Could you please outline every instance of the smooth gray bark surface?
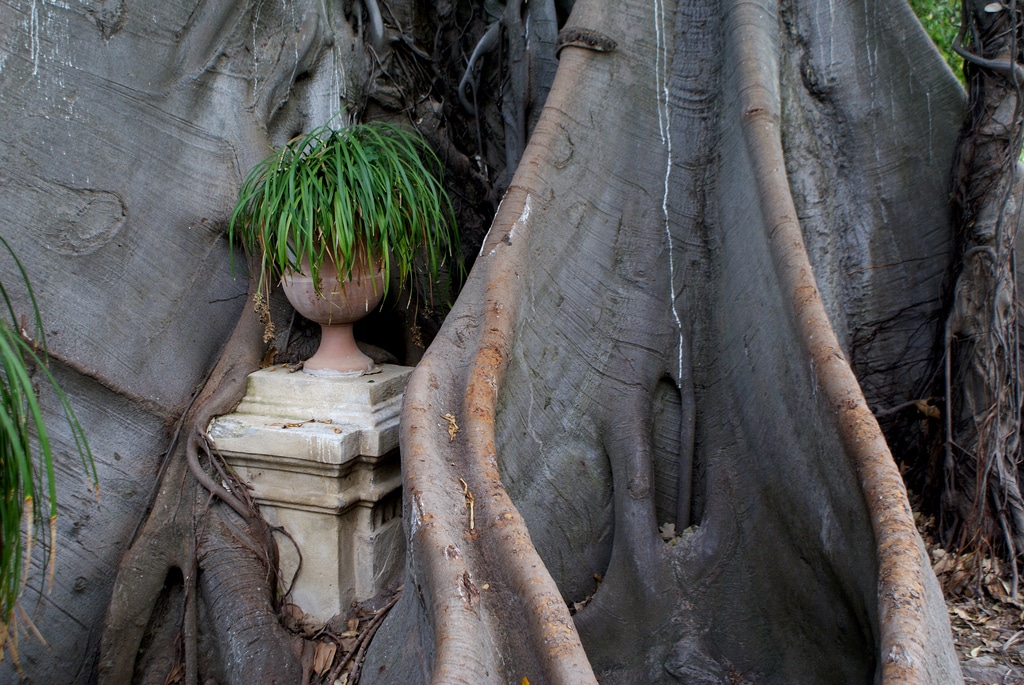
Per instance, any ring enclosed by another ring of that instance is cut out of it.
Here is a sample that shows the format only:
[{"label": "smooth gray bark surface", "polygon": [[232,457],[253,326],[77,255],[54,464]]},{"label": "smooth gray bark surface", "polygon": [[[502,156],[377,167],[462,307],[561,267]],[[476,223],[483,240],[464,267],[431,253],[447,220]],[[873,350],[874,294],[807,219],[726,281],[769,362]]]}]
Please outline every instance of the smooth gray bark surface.
[{"label": "smooth gray bark surface", "polygon": [[[557,668],[547,626],[562,619],[514,602],[523,586],[555,586],[569,603],[589,601],[573,619],[594,674],[602,682],[724,682],[731,669],[759,682],[867,682],[889,666],[911,666],[901,647],[882,652],[879,581],[872,525],[858,479],[810,360],[769,246],[775,227],[765,215],[743,126],[745,88],[761,88],[781,130],[787,174],[817,280],[841,342],[874,402],[907,396],[924,371],[938,325],[939,284],[949,256],[946,183],[963,95],[903,3],[674,4],[578,2],[567,24],[612,39],[615,52],[565,49],[547,105],[461,299],[410,384],[404,423],[410,587],[379,634],[365,675],[374,682],[574,682]],[[922,627],[914,642],[916,678],[935,683],[960,681],[941,595],[919,540],[909,546],[924,584],[917,593]],[[546,569],[522,580],[502,564],[520,540],[519,516]],[[658,538],[663,523],[699,524],[674,547]],[[450,441],[440,415],[453,411],[466,433]],[[469,531],[461,481],[475,494],[475,528]],[[692,503],[678,512],[681,491]],[[904,494],[899,516],[910,517]]]},{"label": "smooth gray bark surface", "polygon": [[[855,471],[838,440],[774,270],[739,107],[736,3],[580,2],[568,23],[615,41],[613,52],[564,47],[555,89],[530,145],[465,292],[417,377],[404,430],[410,555],[406,592],[376,640],[363,677],[384,682],[426,682],[432,673],[456,682],[582,682],[595,673],[608,683],[724,678],[729,666],[767,682],[865,682],[880,666],[874,539]],[[91,500],[69,457],[62,463],[60,548],[54,594],[26,603],[51,648],[23,640],[22,661],[35,682],[90,682],[115,567],[147,505],[170,423],[183,409],[244,306],[244,273],[233,279],[222,232],[241,174],[275,142],[324,119],[342,94],[364,89],[371,66],[350,18],[319,3],[93,1],[74,4],[7,0],[0,5],[0,199],[8,223],[1,229],[29,267],[59,370],[95,450],[103,499]],[[769,41],[759,58],[780,110],[786,168],[818,283],[841,341],[872,402],[907,400],[929,356],[948,248],[946,182],[963,96],[902,1],[760,3],[757,30]],[[959,677],[934,579],[922,602],[931,616],[921,640],[933,659],[923,666],[932,682],[956,682]],[[698,527],[674,547],[662,542],[657,528],[667,522]],[[478,532],[469,535],[461,477],[476,492]],[[442,414],[456,411],[464,431],[450,446]],[[534,626],[537,615],[557,626],[555,646]],[[474,356],[479,339],[500,353],[491,359]],[[572,621],[564,604],[590,600]],[[497,411],[474,417],[488,397]],[[497,376],[473,376],[493,362]],[[5,660],[0,680],[16,678]],[[528,572],[512,562],[537,559]]]},{"label": "smooth gray bark surface", "polygon": [[[212,364],[245,303],[246,277],[243,262],[234,275],[223,233],[242,173],[267,153],[270,141],[289,137],[310,116],[322,119],[339,106],[343,80],[363,57],[342,55],[357,39],[341,13],[316,2],[254,3],[215,0],[155,2],[122,0],[65,3],[11,0],[0,3],[0,198],[4,218],[0,230],[24,262],[39,303],[55,367],[92,445],[100,480],[100,502],[91,497],[71,449],[58,456],[59,546],[53,592],[38,599],[39,567],[22,602],[50,646],[23,637],[20,643],[21,662],[33,683],[86,682],[92,680],[100,629],[118,564],[153,493],[171,426]],[[17,680],[10,658],[0,664],[0,682]],[[9,260],[2,265],[5,282],[17,274]],[[327,34],[336,36],[337,51],[324,46]]]}]

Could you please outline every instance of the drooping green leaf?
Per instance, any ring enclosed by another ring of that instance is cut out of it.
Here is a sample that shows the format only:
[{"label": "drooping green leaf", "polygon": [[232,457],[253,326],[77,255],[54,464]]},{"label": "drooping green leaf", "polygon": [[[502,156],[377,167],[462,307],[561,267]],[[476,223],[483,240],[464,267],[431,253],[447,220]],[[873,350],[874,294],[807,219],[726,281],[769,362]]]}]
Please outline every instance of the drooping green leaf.
[{"label": "drooping green leaf", "polygon": [[431,284],[437,282],[448,259],[455,257],[459,241],[452,205],[438,176],[442,165],[420,135],[386,123],[372,122],[335,130],[328,124],[297,137],[255,166],[244,181],[229,224],[229,238],[258,259],[260,292],[266,293],[281,276],[298,270],[305,259],[316,284],[325,258],[336,261],[341,278],[347,277],[357,260],[379,261],[383,272],[385,295],[393,272],[403,284],[409,282],[419,259]]}]

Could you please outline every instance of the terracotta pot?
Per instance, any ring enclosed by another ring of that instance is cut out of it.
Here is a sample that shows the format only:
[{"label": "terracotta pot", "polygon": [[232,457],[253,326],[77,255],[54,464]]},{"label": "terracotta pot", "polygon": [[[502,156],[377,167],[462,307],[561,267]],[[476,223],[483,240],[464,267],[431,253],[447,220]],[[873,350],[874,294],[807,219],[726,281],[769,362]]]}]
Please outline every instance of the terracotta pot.
[{"label": "terracotta pot", "polygon": [[379,304],[383,296],[383,277],[377,263],[372,274],[365,260],[361,260],[353,266],[349,279],[343,282],[339,281],[336,264],[332,261],[325,261],[320,270],[321,290],[317,293],[305,260],[303,272],[285,276],[281,282],[287,298],[297,312],[322,326],[322,336],[320,346],[314,355],[304,362],[304,370],[317,374],[328,375],[336,374],[359,375],[374,370],[373,361],[358,349],[353,334],[353,324],[364,317]]}]

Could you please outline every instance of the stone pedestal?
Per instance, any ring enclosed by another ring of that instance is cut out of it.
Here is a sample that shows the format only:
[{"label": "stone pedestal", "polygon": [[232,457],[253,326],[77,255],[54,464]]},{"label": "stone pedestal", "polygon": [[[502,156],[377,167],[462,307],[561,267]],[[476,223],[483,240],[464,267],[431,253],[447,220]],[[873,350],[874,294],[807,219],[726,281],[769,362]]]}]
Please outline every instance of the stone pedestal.
[{"label": "stone pedestal", "polygon": [[295,542],[278,534],[282,573],[285,583],[294,577],[291,600],[316,619],[325,622],[355,602],[374,596],[400,571],[404,557],[404,539],[401,528],[401,476],[398,449],[398,424],[403,393],[412,368],[384,364],[380,373],[351,378],[332,378],[291,371],[279,365],[250,374],[246,395],[234,413],[214,419],[208,431],[217,448],[241,479],[249,483],[264,516],[273,524],[283,527]]}]

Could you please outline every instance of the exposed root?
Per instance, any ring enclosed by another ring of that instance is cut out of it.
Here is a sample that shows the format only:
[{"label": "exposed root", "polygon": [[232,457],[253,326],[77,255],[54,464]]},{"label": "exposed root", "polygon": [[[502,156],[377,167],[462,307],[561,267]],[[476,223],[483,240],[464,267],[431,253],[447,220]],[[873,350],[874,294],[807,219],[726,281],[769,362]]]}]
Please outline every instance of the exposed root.
[{"label": "exposed root", "polygon": [[878,561],[878,600],[880,670],[883,682],[927,682],[929,655],[921,638],[928,630],[928,619],[920,598],[926,594],[918,539],[904,484],[877,422],[867,406],[860,387],[834,333],[814,279],[785,171],[786,167],[779,128],[780,111],[772,84],[766,81],[757,55],[770,53],[772,22],[766,24],[758,7],[737,3],[732,9],[732,27],[744,69],[740,77],[742,122],[747,148],[753,164],[775,266],[791,316],[812,367],[816,384],[821,388],[824,402],[835,412],[838,434],[856,467],[874,531]]},{"label": "exposed root", "polygon": [[947,316],[945,339],[945,387],[947,400],[942,531],[944,544],[969,552],[1000,545],[1005,559],[1010,559],[1014,596],[1017,591],[1016,557],[1024,548],[1024,497],[1021,492],[1019,467],[1022,396],[1024,389],[1019,360],[1015,255],[1024,175],[1018,162],[1024,118],[1024,67],[1024,11],[1014,3],[993,13],[983,2],[964,2],[961,27],[954,48],[968,61],[969,113],[958,144],[953,193],[956,212],[956,281]]},{"label": "exposed root", "polygon": [[[170,569],[179,568],[184,579],[184,609],[180,636],[184,661],[181,675],[189,685],[200,681],[202,665],[198,602],[205,602],[223,651],[230,654],[239,638],[246,644],[264,643],[260,659],[236,659],[236,675],[248,673],[272,679],[294,668],[294,660],[278,650],[284,644],[271,597],[260,590],[276,585],[276,547],[265,522],[258,516],[251,502],[239,498],[207,473],[198,462],[200,453],[214,459],[204,432],[212,417],[231,410],[244,393],[246,375],[257,368],[262,355],[261,328],[254,313],[247,307],[212,374],[182,420],[185,443],[175,442],[149,517],[121,564],[108,613],[101,645],[99,681],[113,685],[131,681],[155,604]],[[209,502],[210,494],[229,505],[232,515]],[[229,520],[234,513],[243,518],[244,531]],[[227,617],[230,629],[216,630]],[[233,491],[248,495],[243,487],[232,487]]]}]

